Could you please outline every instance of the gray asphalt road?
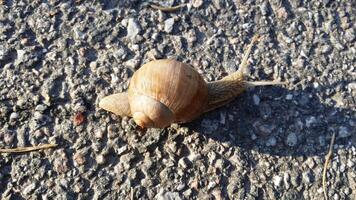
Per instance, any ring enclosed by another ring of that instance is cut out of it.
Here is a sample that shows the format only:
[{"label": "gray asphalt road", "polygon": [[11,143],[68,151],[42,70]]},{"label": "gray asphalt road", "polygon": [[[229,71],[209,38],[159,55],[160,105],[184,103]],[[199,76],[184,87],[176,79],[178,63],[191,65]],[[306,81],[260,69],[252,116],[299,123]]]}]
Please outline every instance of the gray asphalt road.
[{"label": "gray asphalt road", "polygon": [[[0,154],[0,199],[256,199],[323,199],[322,170],[332,134],[336,134],[333,157],[327,172],[327,195],[332,199],[356,199],[356,101],[356,6],[354,1],[253,0],[169,1],[159,2],[163,7],[189,3],[174,12],[165,12],[149,7],[147,2],[135,0],[66,1],[54,0],[43,1],[1,0],[0,17],[0,148],[12,148],[51,143],[59,144],[56,148],[20,154]],[[206,114],[191,123],[172,126],[164,129],[139,129],[131,119],[118,117],[98,108],[98,102],[104,96],[126,90],[131,76],[140,66],[153,59],[170,58],[191,64],[200,72],[206,81],[217,80],[237,70],[246,47],[256,33],[264,36],[249,57],[248,80],[285,80],[287,85],[252,88],[226,106]]]}]

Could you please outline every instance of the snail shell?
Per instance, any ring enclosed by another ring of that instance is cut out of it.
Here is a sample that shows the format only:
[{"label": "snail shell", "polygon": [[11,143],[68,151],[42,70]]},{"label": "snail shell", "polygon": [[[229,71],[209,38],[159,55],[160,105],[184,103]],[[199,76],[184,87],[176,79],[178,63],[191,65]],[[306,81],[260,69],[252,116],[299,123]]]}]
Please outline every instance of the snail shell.
[{"label": "snail shell", "polygon": [[205,108],[207,104],[208,89],[205,82],[198,72],[188,65],[174,60],[164,59],[166,60],[156,60],[143,65],[133,76],[130,83],[128,93],[128,97],[130,104],[132,115],[135,121],[142,127],[149,127],[153,126],[160,127],[164,127],[174,122],[187,122],[199,116]]}]

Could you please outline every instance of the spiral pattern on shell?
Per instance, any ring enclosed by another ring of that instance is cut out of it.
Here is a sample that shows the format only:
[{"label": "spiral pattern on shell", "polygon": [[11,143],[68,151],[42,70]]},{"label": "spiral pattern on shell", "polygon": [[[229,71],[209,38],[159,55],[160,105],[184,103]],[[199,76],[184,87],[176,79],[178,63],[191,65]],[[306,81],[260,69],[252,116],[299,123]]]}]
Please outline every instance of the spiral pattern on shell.
[{"label": "spiral pattern on shell", "polygon": [[[164,60],[158,60],[150,62],[142,66],[139,70],[135,72],[130,82],[128,93],[131,107],[132,109],[132,100],[134,100],[135,96],[143,95],[158,101],[167,107],[174,115],[174,122],[188,122],[200,115],[206,107],[208,99],[208,90],[205,82],[198,72],[189,65],[173,60],[166,59]],[[135,105],[135,110],[133,113],[141,109]],[[146,105],[141,104],[142,111]]]}]

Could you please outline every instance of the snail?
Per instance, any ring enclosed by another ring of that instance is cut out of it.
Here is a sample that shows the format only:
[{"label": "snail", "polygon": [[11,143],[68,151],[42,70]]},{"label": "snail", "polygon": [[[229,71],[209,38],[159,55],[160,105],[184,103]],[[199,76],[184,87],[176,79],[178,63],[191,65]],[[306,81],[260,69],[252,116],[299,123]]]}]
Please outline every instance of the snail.
[{"label": "snail", "polygon": [[248,56],[254,43],[259,40],[259,36],[255,36],[249,45],[240,65],[239,70],[217,81],[209,82],[205,82],[201,75],[195,69],[189,65],[175,60],[167,59],[156,60],[146,63],[134,73],[130,81],[128,91],[107,96],[102,99],[99,103],[99,107],[120,116],[128,116],[133,118],[137,125],[144,128],[148,128],[152,127],[159,128],[163,128],[168,126],[173,123],[184,123],[192,121],[204,113],[224,105],[228,103],[248,88],[257,86],[282,84],[282,82],[276,81],[263,81],[251,82],[245,80],[244,68],[246,68]]}]

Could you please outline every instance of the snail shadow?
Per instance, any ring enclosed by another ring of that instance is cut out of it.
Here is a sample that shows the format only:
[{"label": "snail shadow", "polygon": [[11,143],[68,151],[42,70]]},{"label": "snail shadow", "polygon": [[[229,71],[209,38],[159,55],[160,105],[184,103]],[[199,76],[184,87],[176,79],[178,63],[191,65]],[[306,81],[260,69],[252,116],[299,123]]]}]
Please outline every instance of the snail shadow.
[{"label": "snail shadow", "polygon": [[338,108],[335,102],[320,100],[328,98],[318,97],[318,91],[312,88],[308,88],[303,90],[289,90],[279,87],[261,87],[249,90],[228,105],[214,111],[205,114],[199,119],[187,125],[191,129],[200,133],[207,137],[216,141],[230,143],[230,145],[241,148],[245,150],[254,150],[266,154],[281,156],[303,156],[324,155],[328,148],[332,134],[336,132],[336,138],[335,143],[340,148],[350,148],[356,145],[356,134],[352,127],[355,123],[355,118],[356,112],[351,109]]}]

